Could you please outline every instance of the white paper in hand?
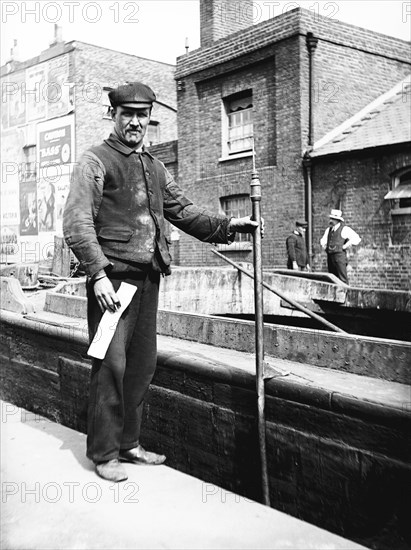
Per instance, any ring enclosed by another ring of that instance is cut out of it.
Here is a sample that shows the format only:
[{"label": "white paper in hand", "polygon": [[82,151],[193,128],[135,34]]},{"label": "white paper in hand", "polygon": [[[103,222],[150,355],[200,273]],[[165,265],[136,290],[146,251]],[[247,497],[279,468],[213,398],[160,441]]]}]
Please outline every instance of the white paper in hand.
[{"label": "white paper in hand", "polygon": [[119,320],[122,314],[128,306],[138,287],[122,282],[116,293],[121,304],[120,308],[115,312],[105,311],[100,322],[96,333],[93,340],[88,349],[88,355],[97,359],[104,359],[105,356],[110,343],[113,337]]}]

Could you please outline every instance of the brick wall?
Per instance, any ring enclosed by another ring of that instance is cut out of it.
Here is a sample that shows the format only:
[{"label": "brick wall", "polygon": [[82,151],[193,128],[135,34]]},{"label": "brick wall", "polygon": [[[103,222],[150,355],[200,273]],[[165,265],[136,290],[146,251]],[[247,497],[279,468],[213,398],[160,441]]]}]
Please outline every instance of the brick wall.
[{"label": "brick wall", "polygon": [[151,146],[148,149],[151,154],[162,162],[163,162],[167,169],[176,181],[178,176],[178,144],[177,140],[173,141],[167,142]]},{"label": "brick wall", "polygon": [[[293,56],[298,59],[299,39],[295,37],[283,41],[271,48],[260,51],[250,59],[232,60],[228,71],[226,66],[216,67],[184,79],[185,91],[178,92],[179,129],[179,180],[186,193],[197,203],[215,212],[220,210],[220,198],[228,195],[249,193],[252,169],[252,157],[224,161],[220,161],[222,154],[222,98],[243,90],[252,89],[254,112],[256,162],[260,177],[263,195],[262,212],[266,222],[267,237],[263,244],[263,257],[266,265],[271,266],[277,261],[283,266],[286,260],[283,252],[281,258],[277,251],[286,237],[291,226],[289,220],[304,210],[304,185],[301,165],[300,124],[299,63],[289,63]],[[180,245],[185,265],[221,265],[221,260],[204,252],[203,247],[189,237],[183,235]],[[229,252],[231,258],[241,261],[251,261],[251,252]]]},{"label": "brick wall", "polygon": [[226,0],[200,0],[200,17],[201,47],[211,46],[213,42],[223,38],[230,34],[243,29],[251,25],[253,17],[252,1]]},{"label": "brick wall", "polygon": [[[177,96],[178,106],[179,182],[194,201],[214,211],[219,210],[221,197],[230,194],[248,192],[251,175],[251,157],[221,163],[222,98],[241,89],[253,88],[255,149],[262,186],[262,213],[266,221],[266,236],[263,242],[263,261],[265,267],[286,267],[285,239],[294,228],[295,218],[305,216],[305,189],[302,156],[307,145],[309,106],[308,52],[306,46],[306,33],[311,32],[319,39],[314,58],[314,139],[318,139],[357,112],[404,77],[410,70],[408,43],[298,9],[246,29],[178,58],[176,72],[179,88]],[[182,263],[186,265],[221,265],[221,261],[208,251],[209,245],[202,245],[184,235],[180,241]],[[251,260],[251,252],[227,252],[232,258],[247,262]],[[314,195],[314,208],[328,210],[322,203],[315,204],[321,197]],[[345,200],[357,201],[354,193]]]},{"label": "brick wall", "polygon": [[349,252],[349,283],[354,286],[369,286],[402,290],[411,290],[411,214],[399,215],[392,215],[390,201],[383,200],[390,187],[392,174],[398,170],[411,165],[411,153],[382,150],[377,154],[367,153],[340,157],[318,159],[314,160],[313,175],[313,225],[314,269],[318,271],[326,271],[326,255],[321,249],[319,241],[328,223],[330,210],[340,204],[346,223],[354,229],[362,238],[360,245]]}]

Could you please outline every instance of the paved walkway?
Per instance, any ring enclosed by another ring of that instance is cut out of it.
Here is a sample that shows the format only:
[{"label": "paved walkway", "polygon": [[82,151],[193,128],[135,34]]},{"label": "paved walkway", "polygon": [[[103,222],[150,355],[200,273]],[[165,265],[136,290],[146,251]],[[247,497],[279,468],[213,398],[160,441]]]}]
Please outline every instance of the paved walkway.
[{"label": "paved walkway", "polygon": [[126,464],[129,479],[125,483],[115,484],[103,480],[95,475],[92,464],[84,457],[85,438],[82,434],[5,402],[1,402],[1,471],[2,483],[1,526],[1,550],[89,549],[234,549],[353,550],[363,547],[292,517],[224,490],[172,469],[164,465],[155,467]]}]

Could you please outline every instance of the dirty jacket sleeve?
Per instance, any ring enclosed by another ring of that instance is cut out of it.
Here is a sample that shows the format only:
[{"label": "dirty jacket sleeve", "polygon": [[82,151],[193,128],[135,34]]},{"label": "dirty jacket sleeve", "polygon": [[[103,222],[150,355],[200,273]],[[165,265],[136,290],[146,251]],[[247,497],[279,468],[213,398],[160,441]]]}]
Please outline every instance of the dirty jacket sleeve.
[{"label": "dirty jacket sleeve", "polygon": [[104,166],[97,156],[89,151],[84,153],[79,162],[75,165],[72,177],[69,194],[67,199],[63,216],[63,234],[67,243],[90,277],[94,275],[99,271],[110,265],[110,262],[104,254],[98,241],[94,224],[102,198],[105,172]]}]

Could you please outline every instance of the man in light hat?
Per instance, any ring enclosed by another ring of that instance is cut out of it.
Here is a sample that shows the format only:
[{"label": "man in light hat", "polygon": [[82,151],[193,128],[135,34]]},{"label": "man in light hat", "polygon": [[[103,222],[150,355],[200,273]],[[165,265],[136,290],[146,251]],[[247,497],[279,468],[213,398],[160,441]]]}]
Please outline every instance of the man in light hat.
[{"label": "man in light hat", "polygon": [[308,224],[306,220],[302,219],[298,219],[295,223],[296,227],[292,233],[286,238],[287,257],[287,268],[289,269],[301,271],[310,271],[310,267],[308,261],[308,254],[305,239],[305,235]]},{"label": "man in light hat", "polygon": [[197,207],[185,196],[163,164],[144,149],[143,141],[150,119],[155,94],[150,87],[139,81],[120,86],[109,93],[114,129],[110,136],[101,144],[86,151],[75,167],[63,219],[63,230],[65,238],[87,275],[89,341],[93,339],[104,311],[114,312],[121,306],[116,292],[123,281],[137,287],[130,304],[121,317],[104,359],[93,359],[92,365],[88,411],[87,456],[95,463],[96,471],[101,477],[116,482],[127,479],[127,473],[120,461],[155,465],[163,463],[166,457],[146,450],[140,445],[140,430],[143,402],[156,367],[156,323],[160,274],[169,274],[171,260],[165,233],[165,219],[180,229],[204,242],[229,243],[234,239],[236,232],[246,233],[253,232],[258,224],[248,217],[231,219]]},{"label": "man in light hat", "polygon": [[329,218],[329,225],[320,241],[321,246],[327,252],[327,257],[328,271],[336,276],[347,285],[349,285],[347,273],[347,255],[346,250],[353,245],[358,245],[361,241],[359,235],[351,228],[344,224],[344,219],[342,216],[342,211],[337,209],[332,209]]}]

